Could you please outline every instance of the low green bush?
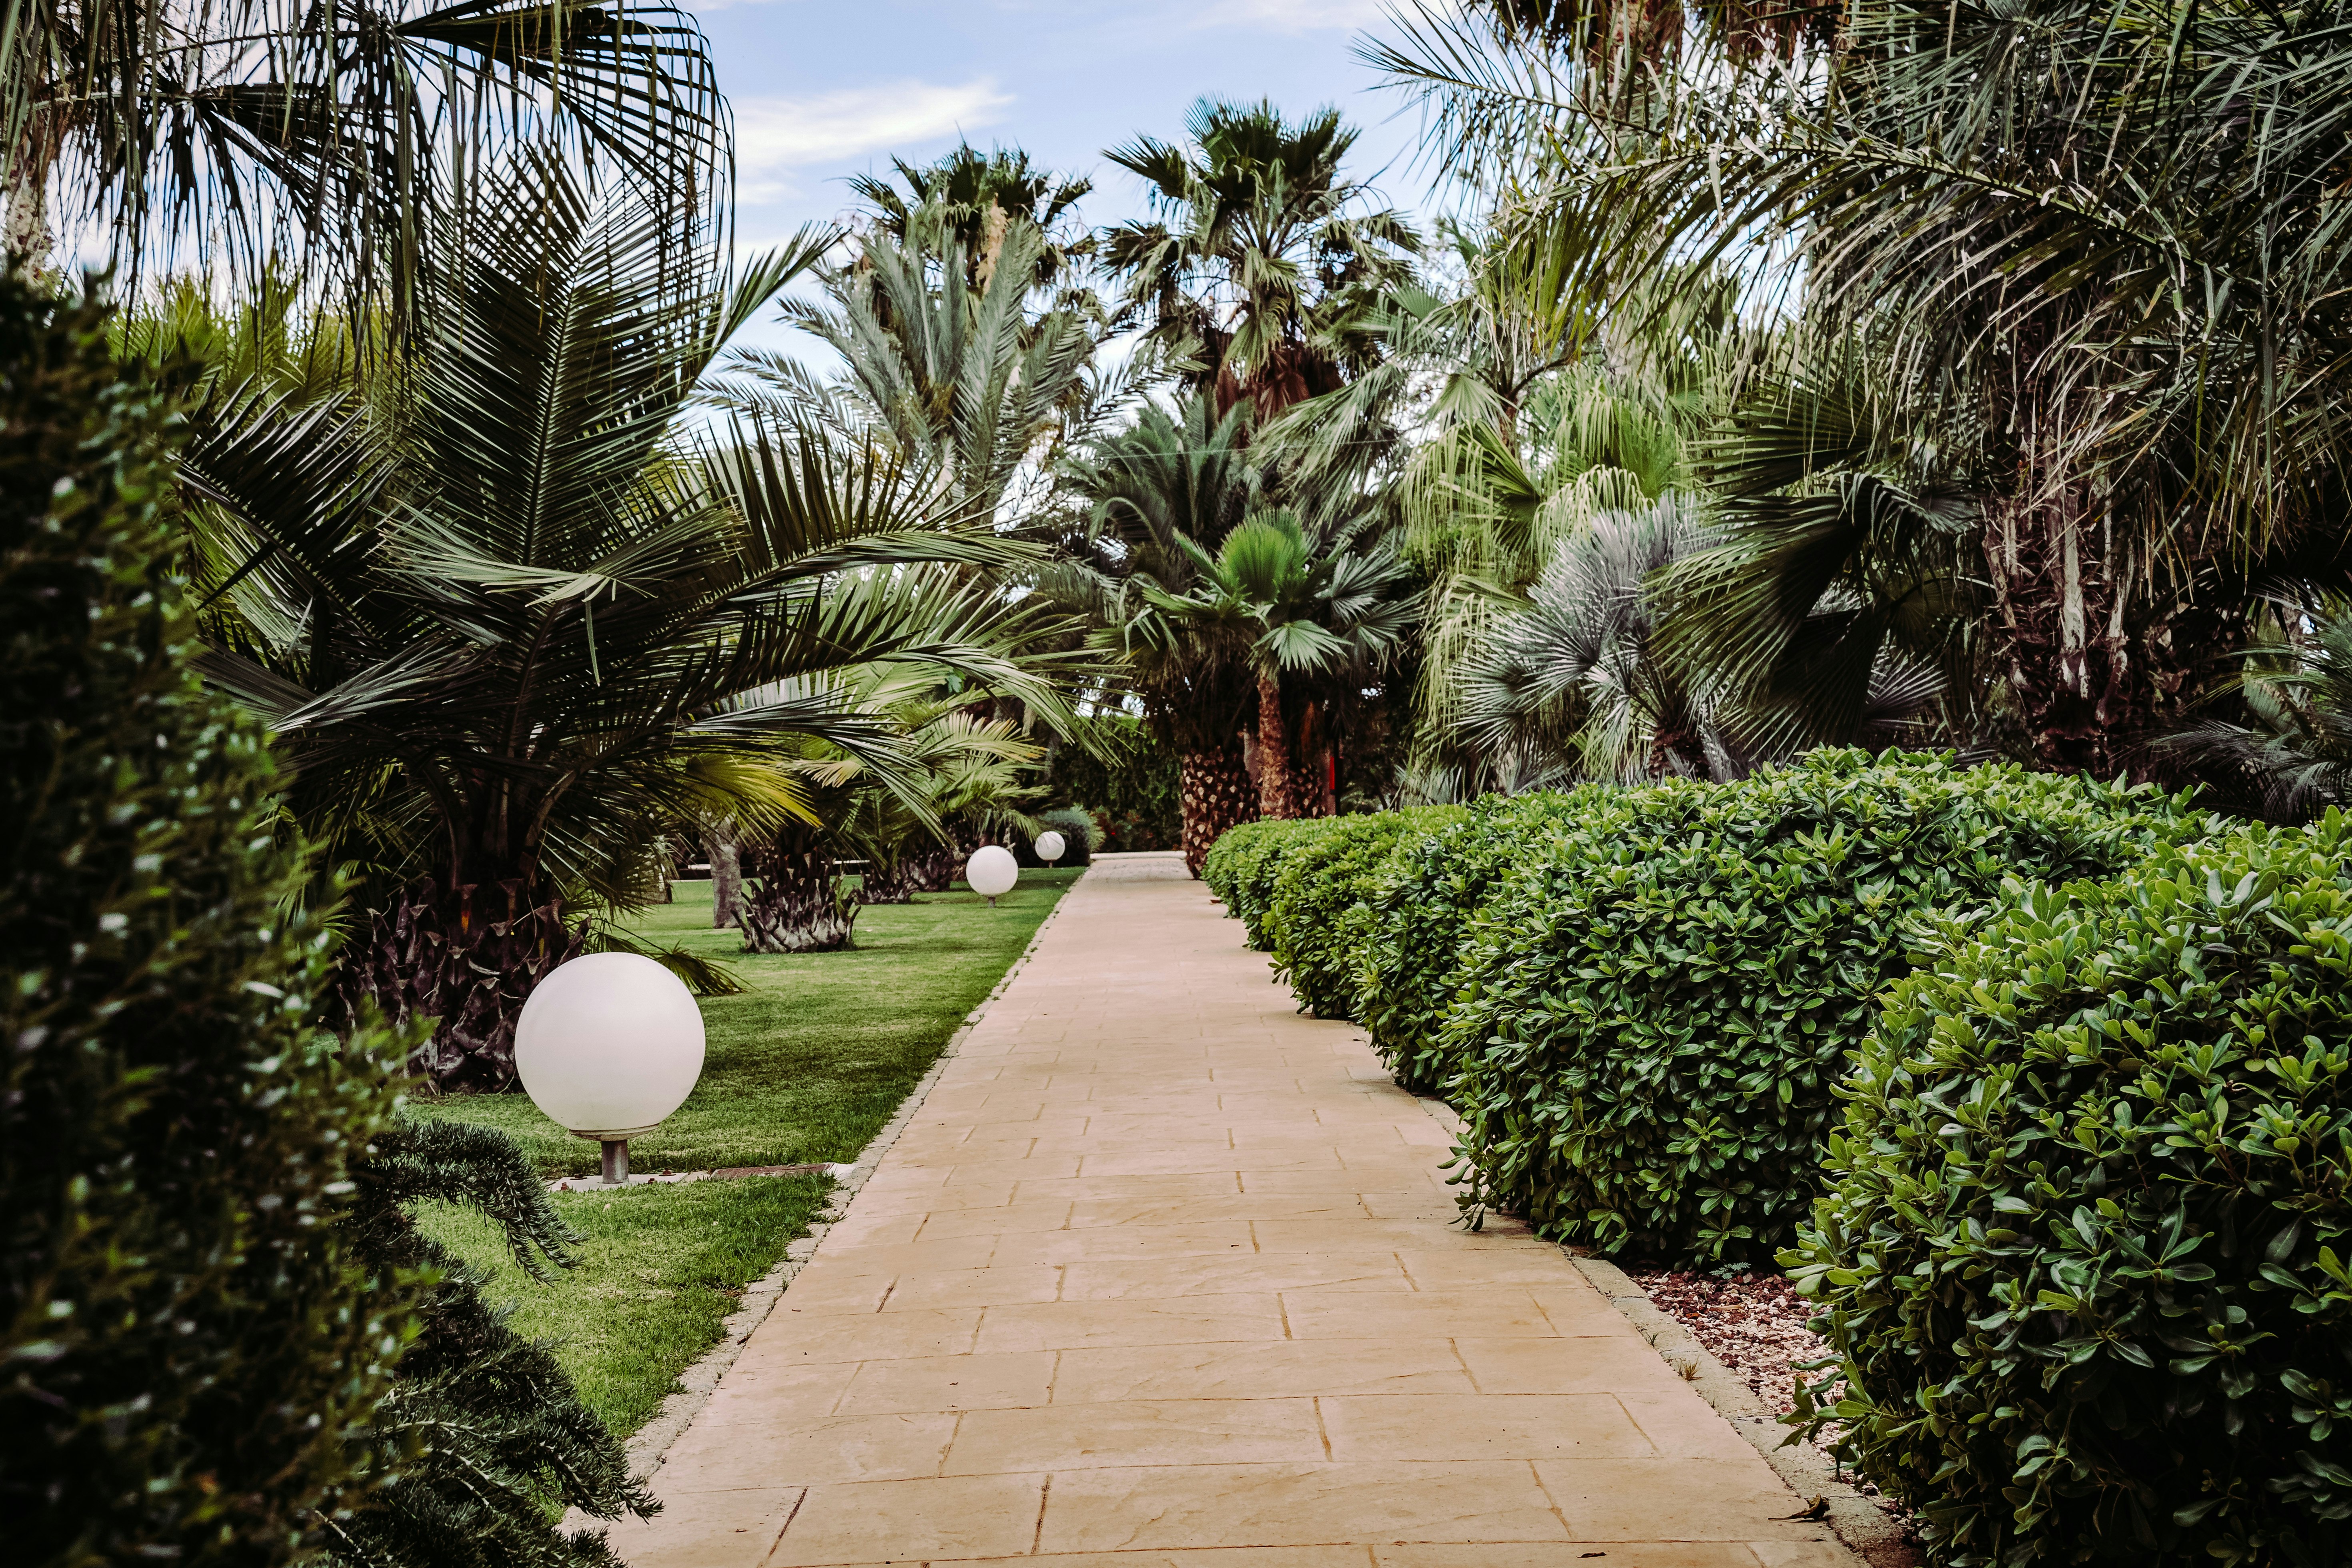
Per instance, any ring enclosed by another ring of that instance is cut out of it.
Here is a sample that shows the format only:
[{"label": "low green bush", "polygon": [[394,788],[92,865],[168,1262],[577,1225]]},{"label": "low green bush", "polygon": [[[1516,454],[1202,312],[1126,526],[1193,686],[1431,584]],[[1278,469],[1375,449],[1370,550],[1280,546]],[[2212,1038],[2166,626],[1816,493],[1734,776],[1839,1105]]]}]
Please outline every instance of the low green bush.
[{"label": "low green bush", "polygon": [[1974,928],[1948,921],[1916,973],[1895,985],[1847,1088],[1844,1125],[1829,1142],[1828,1190],[1789,1267],[1843,1363],[1799,1416],[1846,1425],[1848,1449],[1882,1485],[1913,1503],[1937,1562],[1956,1567],[2068,1563],[2336,1564],[2352,1559],[2352,828],[2336,814],[2306,830],[2252,829],[2207,845],[2167,847],[2110,885],[2016,886],[2007,906]]},{"label": "low green bush", "polygon": [[1248,945],[1262,952],[1269,946],[1264,922],[1272,900],[1275,883],[1287,857],[1333,829],[1341,818],[1265,819],[1240,825],[1219,837],[1202,868],[1202,879],[1231,914],[1243,921]]},{"label": "low green bush", "polygon": [[1052,802],[1086,812],[1097,826],[1096,848],[1107,851],[1158,850],[1179,847],[1181,833],[1178,758],[1175,752],[1132,715],[1111,713],[1079,717],[1075,742],[1056,747],[1045,778]]},{"label": "low green bush", "polygon": [[1442,1025],[1440,1049],[1463,1065],[1453,1087],[1479,1195],[1528,1218],[1547,1237],[1680,1260],[1768,1258],[1790,1240],[1819,1187],[1818,1164],[1851,1050],[1868,1033],[1874,994],[1908,968],[1897,922],[1925,910],[1988,903],[2009,878],[2059,880],[2111,875],[2140,860],[2158,839],[2196,837],[2203,821],[2159,794],[2001,766],[1964,768],[1947,757],[1825,751],[1730,785],[1679,781],[1612,792],[1549,824],[1468,930],[1462,989]]},{"label": "low green bush", "polygon": [[1329,829],[1307,837],[1281,858],[1261,924],[1278,974],[1287,979],[1303,1009],[1323,1018],[1355,1018],[1360,962],[1374,916],[1368,901],[1399,846],[1417,843],[1465,815],[1461,807],[1439,806],[1333,818]]},{"label": "low green bush", "polygon": [[1352,958],[1355,989],[1351,1015],[1367,1026],[1374,1047],[1399,1083],[1417,1093],[1436,1095],[1459,1068],[1442,1050],[1439,1025],[1446,1006],[1460,988],[1465,931],[1538,834],[1560,816],[1598,809],[1612,792],[1610,786],[1589,785],[1570,793],[1484,797],[1426,835],[1403,837],[1372,880]]}]

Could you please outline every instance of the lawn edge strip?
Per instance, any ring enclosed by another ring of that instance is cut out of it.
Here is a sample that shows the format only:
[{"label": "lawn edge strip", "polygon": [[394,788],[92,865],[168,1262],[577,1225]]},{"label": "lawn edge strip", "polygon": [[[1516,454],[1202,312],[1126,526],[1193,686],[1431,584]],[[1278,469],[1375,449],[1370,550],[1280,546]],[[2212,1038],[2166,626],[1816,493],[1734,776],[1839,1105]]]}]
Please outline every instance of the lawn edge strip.
[{"label": "lawn edge strip", "polygon": [[[1616,1265],[1575,1246],[1561,1246],[1570,1262],[1660,1355],[1801,1499],[1821,1508],[1820,1517],[1841,1543],[1873,1568],[1918,1568],[1927,1561],[1901,1521],[1842,1479],[1837,1465],[1826,1453],[1808,1443],[1786,1441],[1789,1431],[1776,1412],[1690,1334]],[[1415,1095],[1426,1114],[1458,1139],[1465,1127],[1459,1115],[1441,1100]]]},{"label": "lawn edge strip", "polygon": [[710,1351],[679,1373],[679,1387],[625,1444],[630,1474],[648,1481],[664,1462],[667,1452],[706,1405],[722,1376],[737,1360],[748,1340],[782,1298],[793,1280],[919,1110],[962,1042],[1027,964],[1084,878],[1084,874],[1063,890],[1022,950],[986,996],[964,1016],[931,1064],[884,1125],[846,1165],[836,1164],[826,1207],[810,1226],[809,1234],[788,1244],[784,1256],[770,1272],[746,1288],[741,1305],[723,1323],[721,1337]]}]

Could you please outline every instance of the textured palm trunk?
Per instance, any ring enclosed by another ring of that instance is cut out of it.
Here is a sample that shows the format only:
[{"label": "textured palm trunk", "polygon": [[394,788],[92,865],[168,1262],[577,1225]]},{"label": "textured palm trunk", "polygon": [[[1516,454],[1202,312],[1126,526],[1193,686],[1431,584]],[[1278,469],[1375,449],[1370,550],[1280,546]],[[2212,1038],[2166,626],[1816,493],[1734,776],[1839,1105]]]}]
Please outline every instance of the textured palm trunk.
[{"label": "textured palm trunk", "polygon": [[740,851],[730,832],[713,832],[706,840],[705,854],[710,867],[712,889],[712,928],[724,929],[737,924],[741,895]]},{"label": "textured palm trunk", "polygon": [[857,900],[864,904],[902,904],[910,903],[916,886],[904,861],[886,866],[878,862],[873,863],[863,876]]},{"label": "textured palm trunk", "polygon": [[388,910],[371,912],[365,930],[346,947],[337,979],[337,1013],[347,1028],[371,1002],[395,1028],[426,1017],[439,1019],[432,1036],[411,1052],[407,1069],[446,1090],[502,1091],[514,1086],[513,1036],[522,1005],[541,978],[586,948],[587,922],[568,926],[559,900],[532,901],[520,880],[460,885],[446,891],[429,879],[403,888]]},{"label": "textured palm trunk", "polygon": [[1257,677],[1259,769],[1258,777],[1260,816],[1283,821],[1298,817],[1295,764],[1281,706],[1278,679],[1271,673],[1262,673]]},{"label": "textured palm trunk", "polygon": [[739,915],[746,952],[779,953],[834,951],[849,947],[859,904],[845,889],[829,854],[821,849],[773,850],[761,855],[758,875]]},{"label": "textured palm trunk", "polygon": [[2164,567],[2148,572],[2086,511],[2087,498],[2071,496],[2059,504],[1996,508],[1986,532],[1985,550],[1993,592],[1992,637],[2024,742],[2041,767],[2110,778],[2141,768],[2140,749],[2148,739],[2187,722],[2222,662],[2212,655],[2244,642],[2244,616],[2227,605],[2198,604],[2191,594],[2174,587]]},{"label": "textured palm trunk", "polygon": [[961,857],[953,845],[936,845],[903,857],[900,870],[913,890],[927,892],[945,891],[952,886]]},{"label": "textured palm trunk", "polygon": [[1225,830],[1257,817],[1255,795],[1237,742],[1228,741],[1220,747],[1188,750],[1180,758],[1179,784],[1182,854],[1189,871],[1197,879],[1211,847]]}]

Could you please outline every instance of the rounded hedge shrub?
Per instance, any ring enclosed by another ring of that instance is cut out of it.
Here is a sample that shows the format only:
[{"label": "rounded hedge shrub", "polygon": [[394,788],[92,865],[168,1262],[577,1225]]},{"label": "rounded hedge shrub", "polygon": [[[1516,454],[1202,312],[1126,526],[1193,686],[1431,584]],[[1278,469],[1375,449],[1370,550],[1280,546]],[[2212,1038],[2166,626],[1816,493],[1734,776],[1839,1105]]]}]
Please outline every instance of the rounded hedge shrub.
[{"label": "rounded hedge shrub", "polygon": [[1837,1083],[1871,1024],[1874,994],[1909,968],[1898,922],[1940,906],[1983,906],[2011,877],[2060,880],[2110,875],[2140,860],[2159,838],[2195,837],[2203,822],[2159,794],[2000,766],[1966,768],[1942,756],[1823,752],[1732,784],[1677,781],[1614,792],[1552,822],[1469,928],[1462,991],[1442,1026],[1441,1049],[1463,1065],[1454,1087],[1478,1195],[1525,1215],[1548,1237],[1680,1260],[1765,1258],[1791,1240],[1814,1194]]},{"label": "rounded hedge shrub", "polygon": [[1601,808],[1612,790],[1592,784],[1570,793],[1484,797],[1426,834],[1403,837],[1372,879],[1352,955],[1355,990],[1350,1015],[1367,1026],[1372,1044],[1400,1084],[1418,1093],[1436,1095],[1459,1068],[1442,1051],[1439,1026],[1444,1011],[1461,986],[1464,931],[1524,854],[1527,845],[1558,817]]},{"label": "rounded hedge shrub", "polygon": [[282,783],[260,726],[188,668],[202,648],[168,505],[173,402],[160,379],[113,359],[111,313],[95,300],[67,301],[10,272],[0,278],[0,1511],[19,1568],[148,1563],[257,1568],[311,1558],[323,1510],[365,1500],[376,1451],[399,1449],[369,1426],[415,1323],[406,1283],[372,1271],[342,1229],[353,1169],[392,1117],[401,1041],[370,1027],[341,1047],[310,1025],[330,990],[334,942],[307,850],[278,832],[271,798]]},{"label": "rounded hedge shrub", "polygon": [[1303,1009],[1322,1019],[1355,1018],[1360,956],[1368,940],[1373,914],[1367,903],[1391,857],[1404,845],[1416,844],[1465,814],[1459,806],[1435,806],[1335,818],[1328,830],[1307,837],[1282,857],[1261,924],[1278,974],[1287,979]]},{"label": "rounded hedge shrub", "polygon": [[2336,814],[2305,830],[2252,829],[2207,845],[2159,848],[2146,865],[2105,886],[2024,887],[1977,930],[1948,921],[1936,956],[1894,988],[1858,1059],[1843,1130],[1830,1141],[1829,1189],[1800,1248],[1783,1256],[1843,1363],[1843,1393],[1828,1388],[1803,1416],[1848,1424],[1848,1448],[1884,1487],[1913,1501],[1937,1561],[1956,1567],[2092,1562],[2336,1564],[2352,1559],[2352,829]]},{"label": "rounded hedge shrub", "polygon": [[1270,945],[1265,925],[1276,882],[1286,858],[1332,830],[1346,818],[1313,818],[1306,819],[1265,819],[1238,826],[1220,837],[1203,865],[1202,879],[1232,915],[1243,920],[1248,946],[1264,952]]}]

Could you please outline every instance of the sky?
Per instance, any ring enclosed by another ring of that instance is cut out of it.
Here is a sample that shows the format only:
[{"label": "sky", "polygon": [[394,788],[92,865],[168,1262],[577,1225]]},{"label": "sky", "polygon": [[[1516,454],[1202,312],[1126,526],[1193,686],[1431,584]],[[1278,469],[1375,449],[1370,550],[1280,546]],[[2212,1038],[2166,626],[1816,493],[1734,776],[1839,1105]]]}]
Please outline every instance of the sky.
[{"label": "sky", "polygon": [[[782,240],[806,220],[838,218],[854,205],[841,176],[859,171],[888,172],[892,156],[925,162],[964,140],[1020,145],[1046,168],[1094,175],[1097,187],[1079,210],[1095,226],[1141,215],[1145,205],[1140,182],[1100,155],[1142,132],[1178,142],[1192,101],[1204,94],[1274,101],[1290,115],[1333,104],[1363,132],[1348,167],[1391,205],[1418,210],[1426,204],[1428,173],[1413,163],[1420,117],[1352,55],[1355,35],[1383,24],[1379,0],[1202,0],[1185,5],[1113,0],[1092,5],[1019,0],[683,0],[706,30],[737,124],[739,247],[755,249]],[[793,347],[796,333],[756,329],[746,339]]]}]

